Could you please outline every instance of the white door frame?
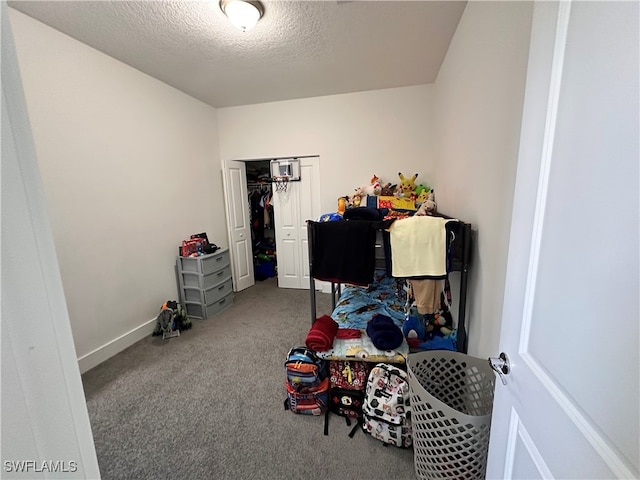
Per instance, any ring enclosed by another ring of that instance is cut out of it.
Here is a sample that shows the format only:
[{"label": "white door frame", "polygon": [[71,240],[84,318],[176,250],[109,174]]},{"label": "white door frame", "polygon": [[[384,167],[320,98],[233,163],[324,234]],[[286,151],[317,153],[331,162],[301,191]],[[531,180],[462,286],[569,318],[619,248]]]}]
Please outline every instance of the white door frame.
[{"label": "white door frame", "polygon": [[[100,478],[100,474],[57,258],[35,151],[6,2],[1,3],[2,114],[2,334],[1,338],[2,372],[2,438],[11,440],[2,444],[2,471],[10,476],[41,477],[44,461],[59,462],[56,468],[68,478]],[[24,466],[25,460],[32,462],[30,469]]]},{"label": "white door frame", "polygon": [[[236,233],[231,221],[241,213],[246,215],[241,223],[248,227],[243,234],[245,238],[251,239],[251,232],[249,222],[248,204],[242,206],[238,205],[232,205],[233,201],[232,193],[228,171],[229,165],[236,162],[245,164],[250,162],[267,161],[274,159],[284,159],[299,158],[303,164],[318,160],[317,170],[318,174],[308,186],[309,191],[297,192],[301,198],[311,197],[309,205],[313,205],[312,212],[319,216],[320,195],[319,168],[319,155],[304,155],[300,156],[285,156],[262,158],[243,159],[223,161],[222,171],[227,227],[230,255],[234,280],[234,291],[240,291],[255,284],[254,276],[253,263],[249,262],[240,268],[239,262],[245,260],[240,258],[234,247]],[[309,289],[308,269],[303,265],[296,266],[302,279],[296,288]],[[308,259],[308,251],[306,235],[300,237],[299,242],[301,249],[297,262],[303,263],[301,259]],[[246,174],[236,180],[240,183],[241,198],[246,199],[248,192]],[[248,278],[239,283],[238,271],[249,271],[251,278],[250,282]],[[299,207],[286,202],[282,208]],[[277,242],[277,229],[274,229]],[[275,195],[275,186],[271,185]],[[276,222],[278,216],[276,211]]]}]

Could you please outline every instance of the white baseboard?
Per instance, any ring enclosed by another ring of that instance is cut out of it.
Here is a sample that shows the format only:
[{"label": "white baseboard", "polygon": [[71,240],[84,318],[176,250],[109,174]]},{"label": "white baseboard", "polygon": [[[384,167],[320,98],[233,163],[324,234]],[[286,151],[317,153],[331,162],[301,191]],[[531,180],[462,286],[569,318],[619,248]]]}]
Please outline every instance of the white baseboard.
[{"label": "white baseboard", "polygon": [[78,358],[78,362],[81,374],[91,369],[132,345],[138,341],[152,334],[156,324],[156,318],[154,318],[102,346],[89,353]]},{"label": "white baseboard", "polygon": [[320,291],[322,293],[331,293],[331,283],[326,281],[316,280],[315,283],[315,287],[316,291]]}]

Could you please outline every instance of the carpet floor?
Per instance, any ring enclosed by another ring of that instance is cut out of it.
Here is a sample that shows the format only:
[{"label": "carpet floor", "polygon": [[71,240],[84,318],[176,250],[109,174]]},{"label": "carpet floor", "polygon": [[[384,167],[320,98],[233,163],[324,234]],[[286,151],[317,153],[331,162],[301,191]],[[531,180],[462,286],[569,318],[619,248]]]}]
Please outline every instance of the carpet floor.
[{"label": "carpet floor", "polygon": [[[82,378],[102,479],[274,479],[346,479],[353,480],[414,479],[413,451],[384,445],[361,431],[352,438],[347,437],[350,430],[342,417],[331,416],[328,436],[323,435],[323,417],[297,415],[283,409],[285,395],[283,362],[290,347],[303,344],[310,325],[310,303],[308,290],[279,289],[275,277],[236,294],[232,306],[211,319],[194,321],[193,327],[178,337],[165,340],[149,336],[84,374]],[[318,316],[330,312],[330,295],[318,293]]]}]

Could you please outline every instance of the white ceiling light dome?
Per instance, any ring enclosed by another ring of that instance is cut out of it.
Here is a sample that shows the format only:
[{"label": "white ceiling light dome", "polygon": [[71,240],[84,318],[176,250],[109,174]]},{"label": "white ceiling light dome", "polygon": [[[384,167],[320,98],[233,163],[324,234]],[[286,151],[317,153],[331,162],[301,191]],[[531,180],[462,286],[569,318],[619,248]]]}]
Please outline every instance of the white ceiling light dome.
[{"label": "white ceiling light dome", "polygon": [[263,6],[259,1],[237,0],[220,0],[220,7],[221,9],[229,19],[234,26],[244,32],[253,28],[262,16],[264,12]]}]

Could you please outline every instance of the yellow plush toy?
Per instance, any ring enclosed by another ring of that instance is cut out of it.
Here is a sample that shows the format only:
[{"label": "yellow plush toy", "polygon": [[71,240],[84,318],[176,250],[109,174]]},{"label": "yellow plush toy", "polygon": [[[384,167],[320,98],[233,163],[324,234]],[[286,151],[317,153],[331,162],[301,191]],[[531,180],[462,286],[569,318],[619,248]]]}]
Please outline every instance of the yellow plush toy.
[{"label": "yellow plush toy", "polygon": [[416,190],[415,180],[418,176],[418,173],[414,174],[412,178],[405,178],[402,173],[399,172],[400,183],[398,186],[398,191],[401,196],[405,198],[410,198],[412,193]]},{"label": "yellow plush toy", "polygon": [[427,201],[430,190],[425,189],[417,196],[416,200],[416,204],[419,205],[420,205],[426,201]]}]

